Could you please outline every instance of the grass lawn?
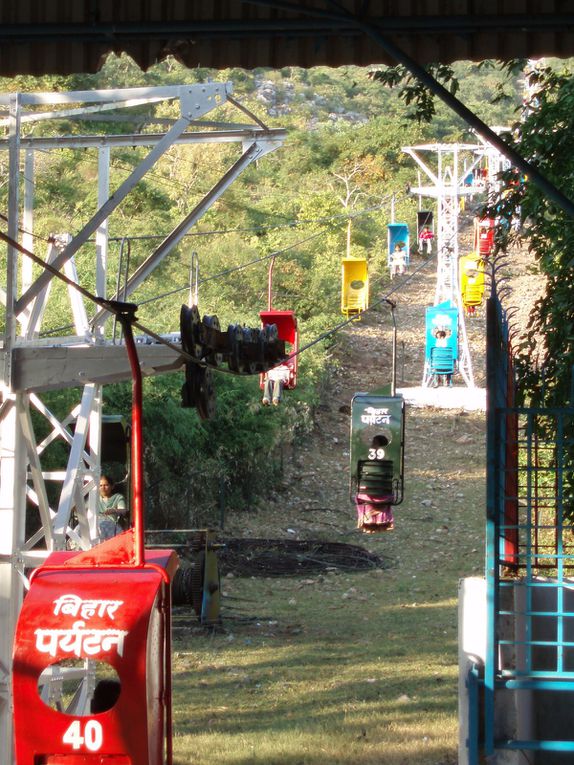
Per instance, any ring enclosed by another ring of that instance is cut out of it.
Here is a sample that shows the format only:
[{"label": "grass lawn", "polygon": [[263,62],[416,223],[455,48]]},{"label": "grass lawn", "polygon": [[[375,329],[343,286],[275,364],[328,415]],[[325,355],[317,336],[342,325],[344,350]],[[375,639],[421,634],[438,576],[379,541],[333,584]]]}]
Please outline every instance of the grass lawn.
[{"label": "grass lawn", "polygon": [[223,591],[250,619],[224,619],[224,630],[210,635],[195,627],[178,632],[174,643],[174,758],[177,765],[375,765],[454,765],[457,761],[457,590],[460,577],[482,574],[484,513],[484,415],[468,415],[455,421],[453,413],[414,411],[408,417],[406,500],[396,511],[396,530],[372,537],[353,532],[352,508],[339,509],[350,534],[337,540],[360,544],[381,555],[387,567],[364,572],[332,571],[304,578],[223,578]]}]

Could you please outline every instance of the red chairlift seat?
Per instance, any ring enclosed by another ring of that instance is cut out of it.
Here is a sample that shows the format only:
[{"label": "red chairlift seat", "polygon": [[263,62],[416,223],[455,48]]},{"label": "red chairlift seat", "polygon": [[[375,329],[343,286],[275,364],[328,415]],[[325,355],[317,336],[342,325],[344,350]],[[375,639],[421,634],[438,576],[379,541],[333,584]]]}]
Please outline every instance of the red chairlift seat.
[{"label": "red chairlift seat", "polygon": [[474,249],[478,254],[486,257],[491,256],[494,246],[496,219],[486,217],[475,221],[475,238]]},{"label": "red chairlift seat", "polygon": [[[263,329],[270,325],[276,325],[279,339],[284,341],[286,345],[286,350],[289,356],[282,364],[289,368],[289,379],[284,384],[284,388],[290,390],[295,388],[297,383],[298,351],[298,330],[297,321],[294,311],[286,310],[276,310],[272,308],[273,302],[272,297],[272,278],[275,260],[275,256],[270,260],[268,276],[268,307],[259,314]],[[263,372],[260,376],[260,389],[264,389],[266,376]]]},{"label": "red chairlift seat", "polygon": [[[285,389],[295,389],[297,382],[298,352],[298,333],[297,320],[294,311],[269,309],[260,312],[259,316],[263,327],[274,324],[277,326],[278,338],[285,341],[288,346],[287,349],[290,356],[283,362],[289,369],[289,380],[284,384]],[[260,388],[264,389],[264,380],[265,376],[263,373],[260,377]]]}]

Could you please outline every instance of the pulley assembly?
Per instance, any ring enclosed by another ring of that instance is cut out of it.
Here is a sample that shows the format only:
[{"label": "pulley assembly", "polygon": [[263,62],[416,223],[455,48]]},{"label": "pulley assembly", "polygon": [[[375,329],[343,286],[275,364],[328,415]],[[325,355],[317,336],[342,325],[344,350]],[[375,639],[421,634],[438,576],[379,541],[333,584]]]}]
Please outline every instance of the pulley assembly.
[{"label": "pulley assembly", "polygon": [[230,324],[225,332],[221,330],[218,317],[205,315],[201,320],[197,306],[182,305],[180,315],[180,325],[182,350],[192,358],[185,361],[185,381],[182,387],[182,406],[186,408],[196,407],[199,415],[203,419],[210,419],[215,414],[215,389],[212,369],[226,363],[232,373],[243,375],[251,375],[263,373],[286,359],[285,341],[280,339],[276,325],[267,325],[261,328],[246,327],[239,324]]}]

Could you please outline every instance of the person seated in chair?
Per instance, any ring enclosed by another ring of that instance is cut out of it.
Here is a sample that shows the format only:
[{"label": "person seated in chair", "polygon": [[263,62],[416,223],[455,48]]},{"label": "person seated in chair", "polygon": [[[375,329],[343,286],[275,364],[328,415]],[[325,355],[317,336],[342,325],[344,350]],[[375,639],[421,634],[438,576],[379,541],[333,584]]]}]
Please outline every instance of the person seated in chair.
[{"label": "person seated in chair", "polygon": [[370,451],[381,456],[361,463],[358,487],[358,492],[355,497],[355,503],[357,511],[357,527],[365,533],[374,533],[392,530],[394,526],[392,506],[394,499],[392,487],[392,471],[389,475],[389,466],[393,466],[388,460],[384,460],[384,447],[388,446],[389,440],[385,435],[378,435],[373,437]]},{"label": "person seated in chair", "polygon": [[289,381],[290,374],[290,370],[288,366],[284,364],[280,364],[267,372],[265,376],[262,404],[267,407],[271,402],[275,407],[281,402],[284,385]]},{"label": "person seated in chair", "polygon": [[103,473],[100,478],[99,487],[99,493],[97,506],[98,522],[98,526],[100,541],[111,538],[122,531],[122,520],[127,519],[128,511],[124,496],[118,492],[114,492],[114,485],[109,475]]},{"label": "person seated in chair", "polygon": [[[435,348],[448,348],[448,338],[451,333],[445,329],[439,328],[434,332],[435,342]],[[452,373],[442,373],[434,375],[433,387],[436,387],[441,384],[446,387],[452,387]]]},{"label": "person seated in chair", "polygon": [[406,270],[406,252],[404,243],[396,242],[394,251],[391,256],[391,278],[398,274],[401,275],[405,274]]},{"label": "person seated in chair", "polygon": [[419,244],[421,252],[424,254],[425,248],[426,246],[426,254],[430,256],[432,249],[432,243],[434,238],[434,234],[429,226],[425,225],[422,230],[419,237]]}]

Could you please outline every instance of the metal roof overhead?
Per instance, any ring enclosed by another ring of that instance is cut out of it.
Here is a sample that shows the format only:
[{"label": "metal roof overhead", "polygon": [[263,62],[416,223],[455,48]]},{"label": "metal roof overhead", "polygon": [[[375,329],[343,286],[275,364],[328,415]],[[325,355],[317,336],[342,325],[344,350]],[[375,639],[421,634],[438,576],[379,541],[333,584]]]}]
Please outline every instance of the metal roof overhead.
[{"label": "metal roof overhead", "polygon": [[17,3],[0,3],[0,75],[96,72],[109,52],[129,53],[143,70],[172,54],[188,67],[241,68],[331,65],[396,63],[394,58],[372,35],[381,35],[419,63],[549,56],[574,57],[574,14],[571,1],[563,0],[412,0],[387,0],[383,3],[360,0],[285,2],[278,0],[224,0],[209,2],[184,2],[180,0],[100,0],[96,2],[27,0]]}]

